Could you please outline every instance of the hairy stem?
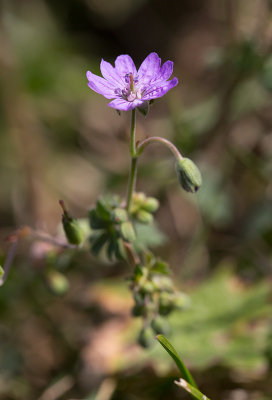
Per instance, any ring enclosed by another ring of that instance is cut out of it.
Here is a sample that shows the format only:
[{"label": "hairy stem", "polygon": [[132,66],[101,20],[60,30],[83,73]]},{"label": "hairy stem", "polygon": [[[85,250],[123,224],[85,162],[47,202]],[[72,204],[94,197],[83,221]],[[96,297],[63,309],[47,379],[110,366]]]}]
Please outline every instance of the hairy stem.
[{"label": "hairy stem", "polygon": [[132,200],[132,198],[135,186],[137,171],[137,160],[138,156],[136,152],[135,134],[136,130],[136,110],[134,109],[132,110],[131,119],[131,123],[130,144],[130,149],[131,161],[129,177],[128,185],[127,196],[126,208],[129,214]]}]

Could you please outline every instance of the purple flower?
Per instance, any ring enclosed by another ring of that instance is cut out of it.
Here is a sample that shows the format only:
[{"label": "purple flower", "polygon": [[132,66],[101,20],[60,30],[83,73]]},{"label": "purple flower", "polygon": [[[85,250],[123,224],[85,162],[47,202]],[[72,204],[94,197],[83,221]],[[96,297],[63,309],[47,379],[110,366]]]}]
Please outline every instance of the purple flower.
[{"label": "purple flower", "polygon": [[108,105],[116,109],[127,111],[141,106],[147,101],[161,97],[178,84],[178,80],[175,76],[172,80],[168,80],[172,74],[173,70],[173,62],[167,60],[161,67],[161,60],[156,53],[153,52],[147,56],[141,65],[138,72],[133,61],[129,55],[119,55],[115,61],[115,68],[109,63],[102,59],[100,67],[103,78],[96,75],[89,71],[87,73],[88,85],[91,89],[109,99],[114,99]]}]

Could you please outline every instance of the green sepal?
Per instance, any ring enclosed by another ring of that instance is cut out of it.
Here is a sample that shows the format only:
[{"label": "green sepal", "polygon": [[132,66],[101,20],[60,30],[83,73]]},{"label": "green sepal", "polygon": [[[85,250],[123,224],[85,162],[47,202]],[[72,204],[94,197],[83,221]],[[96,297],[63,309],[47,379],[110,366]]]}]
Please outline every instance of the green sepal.
[{"label": "green sepal", "polygon": [[110,207],[108,207],[106,203],[102,199],[98,199],[96,203],[96,210],[98,217],[100,217],[102,220],[109,221],[111,220],[111,211]]},{"label": "green sepal", "polygon": [[130,221],[126,221],[126,222],[121,223],[120,227],[120,231],[122,236],[124,240],[129,242],[133,242],[135,239],[136,238],[134,229],[132,224]]},{"label": "green sepal", "polygon": [[4,274],[4,271],[1,265],[0,266],[0,281],[3,276]]},{"label": "green sepal", "polygon": [[127,258],[127,256],[124,244],[122,238],[118,238],[116,241],[115,246],[115,255],[117,259],[122,260],[126,260]]},{"label": "green sepal", "polygon": [[145,102],[141,105],[137,107],[138,111],[146,117],[148,115],[149,111],[149,101],[143,101]]},{"label": "green sepal", "polygon": [[104,232],[103,233],[98,235],[94,235],[90,237],[91,246],[91,250],[94,255],[97,256],[107,242],[109,238],[108,234]]},{"label": "green sepal", "polygon": [[97,214],[97,213],[96,209],[93,209],[88,212],[89,217],[90,227],[93,229],[103,229],[108,226],[107,222],[100,218]]},{"label": "green sepal", "polygon": [[110,239],[108,243],[107,251],[107,255],[110,261],[114,260],[113,259],[114,254],[115,256],[115,252],[116,240],[114,238],[110,238]]},{"label": "green sepal", "polygon": [[180,183],[184,190],[191,193],[195,193],[200,187],[202,183],[202,179],[201,174],[198,168],[193,161],[188,158],[182,158],[177,161],[176,166],[177,175]]}]

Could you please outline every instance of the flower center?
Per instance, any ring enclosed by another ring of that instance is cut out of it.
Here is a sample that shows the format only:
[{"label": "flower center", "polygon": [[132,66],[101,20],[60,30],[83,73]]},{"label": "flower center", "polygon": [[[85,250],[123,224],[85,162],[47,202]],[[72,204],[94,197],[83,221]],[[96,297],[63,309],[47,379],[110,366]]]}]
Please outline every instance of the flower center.
[{"label": "flower center", "polygon": [[124,80],[125,78],[126,85],[123,90],[119,89],[117,94],[120,94],[122,98],[130,102],[134,101],[136,99],[141,99],[141,89],[138,85],[138,78],[136,77],[134,78],[132,73],[130,73],[125,75]]}]

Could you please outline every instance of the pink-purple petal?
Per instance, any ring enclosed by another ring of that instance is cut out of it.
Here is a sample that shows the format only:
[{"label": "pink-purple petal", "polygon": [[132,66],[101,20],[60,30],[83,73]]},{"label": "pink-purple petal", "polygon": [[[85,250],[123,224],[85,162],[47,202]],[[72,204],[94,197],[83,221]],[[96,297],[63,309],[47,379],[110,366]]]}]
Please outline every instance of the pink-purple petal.
[{"label": "pink-purple petal", "polygon": [[157,77],[160,71],[161,60],[158,56],[157,53],[150,53],[143,62],[140,67],[138,71],[138,76],[139,82],[144,85],[148,84],[151,80],[155,80]]},{"label": "pink-purple petal", "polygon": [[112,83],[116,85],[117,87],[121,87],[124,85],[124,81],[119,74],[115,69],[110,63],[105,61],[103,59],[101,60],[100,69],[103,76],[107,81]]},{"label": "pink-purple petal", "polygon": [[168,80],[171,76],[173,72],[173,62],[168,60],[162,66],[160,70],[159,75],[160,79]]},{"label": "pink-purple petal", "polygon": [[91,89],[109,99],[116,97],[115,93],[114,92],[115,88],[113,84],[102,78],[88,71],[86,75],[88,80],[88,85]]},{"label": "pink-purple petal", "polygon": [[121,55],[117,57],[115,61],[115,67],[116,71],[121,75],[119,76],[125,77],[126,74],[128,74],[132,73],[134,77],[135,75],[136,77],[137,71],[135,65],[132,59],[129,55]]},{"label": "pink-purple petal", "polygon": [[128,111],[133,109],[143,104],[143,101],[141,100],[134,100],[133,102],[129,102],[123,99],[120,98],[116,99],[115,99],[107,105],[118,110],[124,111]]},{"label": "pink-purple petal", "polygon": [[165,81],[162,83],[153,85],[146,89],[146,90],[142,97],[143,100],[149,100],[161,97],[178,84],[178,80],[176,77],[171,80],[172,81]]}]

